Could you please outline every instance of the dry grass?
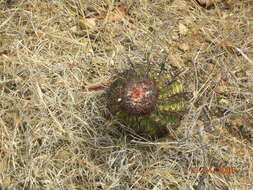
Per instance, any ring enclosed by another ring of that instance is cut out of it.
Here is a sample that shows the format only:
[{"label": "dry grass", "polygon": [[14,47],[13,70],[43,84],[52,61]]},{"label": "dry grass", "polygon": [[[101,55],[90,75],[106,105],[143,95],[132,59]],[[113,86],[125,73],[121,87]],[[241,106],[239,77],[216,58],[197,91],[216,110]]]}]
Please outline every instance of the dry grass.
[{"label": "dry grass", "polygon": [[[89,190],[100,189],[121,190],[125,189],[194,190],[249,190],[253,188],[253,44],[253,0],[240,0],[232,9],[225,10],[223,2],[219,1],[208,10],[200,7],[194,0],[121,1],[121,7],[116,8],[119,3],[112,0],[95,1],[91,0],[0,0],[0,165],[0,177],[1,189],[50,190]],[[179,128],[173,131],[173,139],[167,138],[160,139],[156,142],[150,142],[134,137],[136,141],[129,141],[130,137],[135,135],[122,131],[124,127],[102,116],[107,112],[102,96],[103,90],[88,91],[86,87],[106,82],[117,72],[125,68],[124,60],[127,55],[135,62],[143,61],[145,52],[151,53],[152,61],[159,61],[164,51],[168,52],[167,66],[185,70],[182,76],[186,90],[194,94],[187,105],[188,111]],[[236,167],[235,172],[230,174],[205,171],[195,172],[200,167]],[[167,143],[172,141],[181,143]]]}]

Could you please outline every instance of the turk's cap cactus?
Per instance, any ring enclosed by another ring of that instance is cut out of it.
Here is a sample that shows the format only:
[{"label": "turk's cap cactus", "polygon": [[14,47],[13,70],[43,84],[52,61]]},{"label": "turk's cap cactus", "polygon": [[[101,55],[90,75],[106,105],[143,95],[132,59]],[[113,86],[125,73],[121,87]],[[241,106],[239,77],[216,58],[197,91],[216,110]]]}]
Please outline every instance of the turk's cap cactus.
[{"label": "turk's cap cactus", "polygon": [[150,136],[154,137],[163,136],[166,132],[166,128],[170,125],[178,124],[182,115],[180,112],[185,106],[185,99],[183,95],[183,87],[181,81],[169,78],[167,73],[158,72],[156,72],[151,68],[149,73],[145,73],[145,65],[137,68],[134,70],[129,70],[123,73],[119,74],[106,91],[108,103],[108,109],[116,118],[120,120],[128,126],[134,128],[138,134],[143,134],[146,136]]}]

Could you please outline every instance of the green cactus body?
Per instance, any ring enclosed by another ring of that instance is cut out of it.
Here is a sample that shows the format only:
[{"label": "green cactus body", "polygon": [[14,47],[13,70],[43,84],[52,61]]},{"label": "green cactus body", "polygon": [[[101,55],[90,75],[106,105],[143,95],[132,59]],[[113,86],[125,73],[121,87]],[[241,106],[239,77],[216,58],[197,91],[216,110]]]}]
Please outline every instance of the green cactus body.
[{"label": "green cactus body", "polygon": [[[144,107],[145,114],[133,114],[128,110],[124,110],[124,106],[122,106],[122,99],[125,97],[121,95],[123,93],[127,85],[126,84],[131,81],[134,81],[135,77],[138,76],[138,79],[143,76],[147,77],[145,74],[145,70],[142,66],[140,69],[135,69],[135,72],[131,71],[128,71],[114,81],[108,89],[107,92],[109,102],[108,107],[111,112],[114,115],[124,123],[129,126],[135,129],[137,133],[145,136],[154,137],[160,137],[165,135],[167,130],[167,126],[172,125],[176,125],[180,121],[181,117],[180,111],[185,107],[185,99],[183,93],[183,88],[182,84],[180,80],[174,80],[173,82],[169,82],[171,79],[168,73],[165,72],[160,74],[151,69],[148,75],[148,78],[155,81],[157,90],[157,97],[153,98],[152,101],[147,103],[147,105],[154,103],[154,108],[149,108]],[[151,92],[146,92],[147,96],[153,96],[148,94]],[[138,106],[138,98],[137,100],[136,106]],[[131,94],[131,91],[125,94]],[[155,102],[151,102],[155,99]]]}]

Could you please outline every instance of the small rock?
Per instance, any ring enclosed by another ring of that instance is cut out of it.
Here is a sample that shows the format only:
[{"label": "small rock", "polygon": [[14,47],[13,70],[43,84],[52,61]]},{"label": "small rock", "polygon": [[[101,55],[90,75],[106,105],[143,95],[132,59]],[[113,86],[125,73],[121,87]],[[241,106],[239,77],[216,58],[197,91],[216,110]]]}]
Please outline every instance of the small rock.
[{"label": "small rock", "polygon": [[226,99],[222,98],[219,102],[221,104],[225,106],[227,106],[231,103]]},{"label": "small rock", "polygon": [[224,86],[218,86],[214,89],[216,93],[223,94],[227,93],[227,88]]},{"label": "small rock", "polygon": [[171,34],[171,36],[172,40],[176,41],[179,40],[179,37],[178,33],[175,32]]},{"label": "small rock", "polygon": [[178,30],[179,28],[179,33],[182,35],[186,35],[188,33],[188,29],[184,24],[180,23],[179,22]]},{"label": "small rock", "polygon": [[199,4],[207,8],[214,4],[215,0],[196,0],[200,3]]},{"label": "small rock", "polygon": [[87,28],[87,27],[91,29],[95,29],[96,25],[96,18],[87,18],[85,19],[81,19],[79,20],[79,24],[82,29]]},{"label": "small rock", "polygon": [[185,52],[189,50],[190,48],[188,44],[184,43],[180,44],[179,44],[178,48],[183,51]]}]

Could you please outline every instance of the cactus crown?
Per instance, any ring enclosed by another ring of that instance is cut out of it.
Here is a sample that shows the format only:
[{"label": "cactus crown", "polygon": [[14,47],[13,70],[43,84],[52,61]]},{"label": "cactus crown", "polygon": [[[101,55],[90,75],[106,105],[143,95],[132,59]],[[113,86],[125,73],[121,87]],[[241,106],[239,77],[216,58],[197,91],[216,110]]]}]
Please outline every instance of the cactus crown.
[{"label": "cactus crown", "polygon": [[153,111],[155,107],[157,100],[158,90],[156,85],[156,81],[153,79],[145,77],[136,77],[129,80],[124,80],[124,81],[122,85],[123,87],[119,93],[119,98],[118,100],[120,104],[120,106],[122,110],[126,110],[129,114],[136,115],[142,115],[147,114]]}]

